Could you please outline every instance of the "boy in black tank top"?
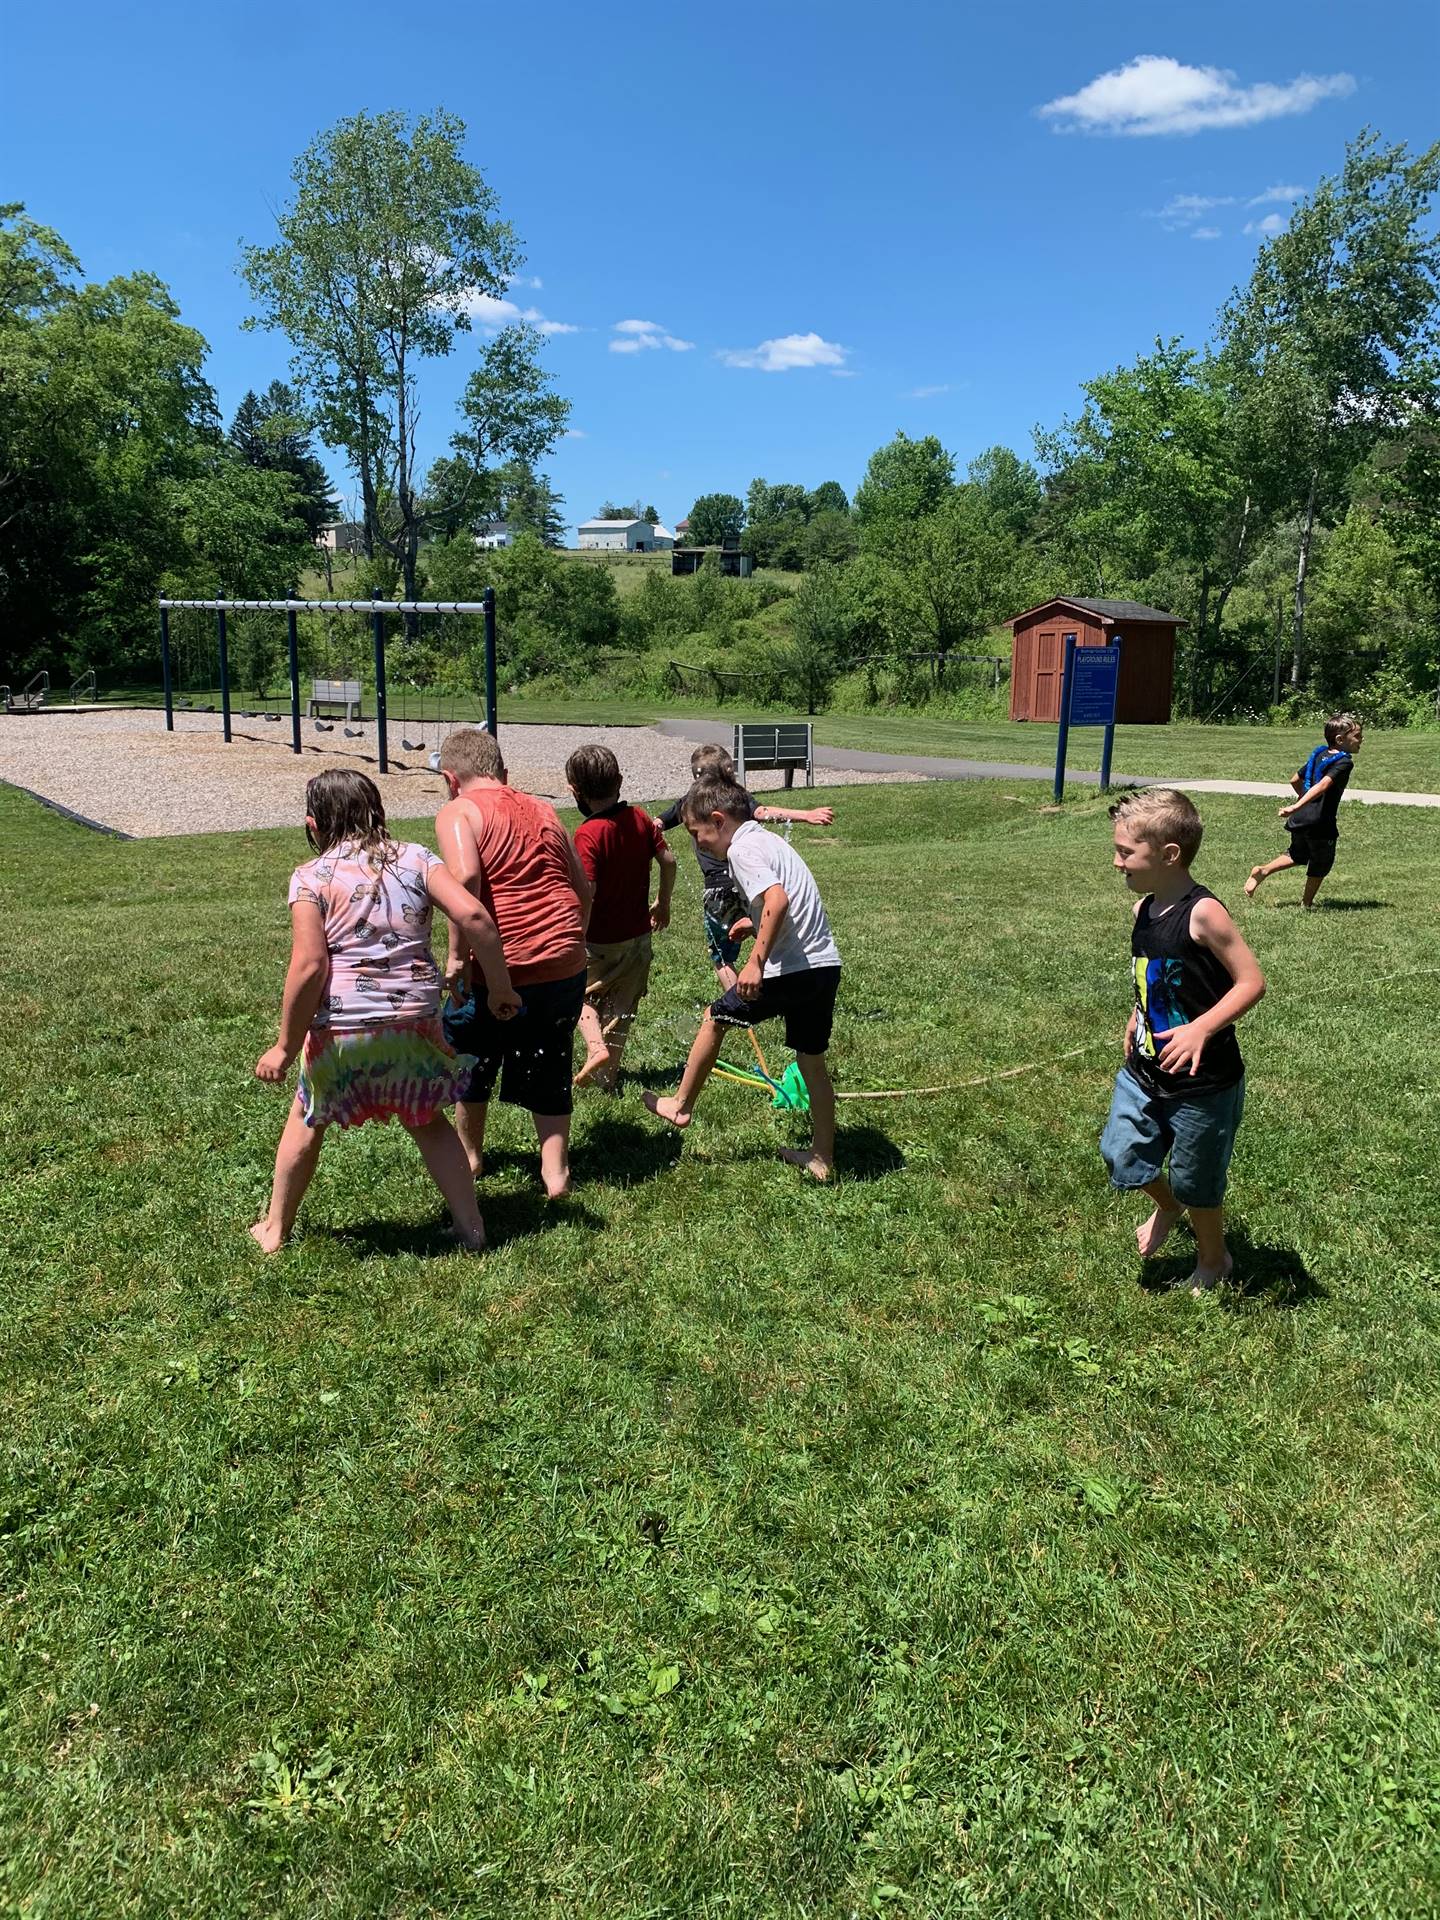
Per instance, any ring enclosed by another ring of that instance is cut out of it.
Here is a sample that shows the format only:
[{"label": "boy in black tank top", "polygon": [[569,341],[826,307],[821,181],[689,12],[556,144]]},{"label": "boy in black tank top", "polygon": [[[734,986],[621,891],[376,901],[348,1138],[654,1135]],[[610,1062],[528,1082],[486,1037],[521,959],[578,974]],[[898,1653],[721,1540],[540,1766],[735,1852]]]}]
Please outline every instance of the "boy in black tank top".
[{"label": "boy in black tank top", "polygon": [[1100,1145],[1115,1188],[1148,1193],[1156,1207],[1136,1235],[1142,1258],[1157,1254],[1177,1221],[1188,1211],[1196,1240],[1197,1262],[1190,1284],[1196,1294],[1227,1278],[1233,1267],[1224,1239],[1223,1196],[1244,1100],[1244,1066],[1233,1024],[1265,994],[1264,976],[1225,907],[1189,874],[1204,828],[1189,797],[1172,789],[1153,788],[1128,795],[1111,808],[1116,867],[1132,892],[1144,895],[1135,910],[1131,940],[1134,1004],[1125,1038],[1125,1057]]}]

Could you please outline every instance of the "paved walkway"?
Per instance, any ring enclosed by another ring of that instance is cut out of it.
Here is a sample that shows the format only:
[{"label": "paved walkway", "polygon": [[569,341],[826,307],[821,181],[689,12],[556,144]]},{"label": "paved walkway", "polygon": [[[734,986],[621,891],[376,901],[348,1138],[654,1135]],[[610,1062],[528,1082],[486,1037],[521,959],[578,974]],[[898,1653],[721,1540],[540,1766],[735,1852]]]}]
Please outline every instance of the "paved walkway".
[{"label": "paved walkway", "polygon": [[[907,772],[925,778],[1053,782],[1053,767],[935,756],[883,754],[861,749],[819,746],[813,751],[817,770],[883,773]],[[1188,791],[1226,793],[1293,801],[1293,789],[1287,784],[1235,780],[1189,779],[1125,774],[1117,783],[1125,785],[1177,785]],[[1346,799],[1363,803],[1435,808],[1440,807],[1440,795],[1350,787],[1346,791]],[[721,740],[730,737],[733,721],[684,719],[658,721],[655,728],[666,736],[693,739],[702,730]],[[1067,769],[1066,785],[1100,786],[1097,771]]]}]

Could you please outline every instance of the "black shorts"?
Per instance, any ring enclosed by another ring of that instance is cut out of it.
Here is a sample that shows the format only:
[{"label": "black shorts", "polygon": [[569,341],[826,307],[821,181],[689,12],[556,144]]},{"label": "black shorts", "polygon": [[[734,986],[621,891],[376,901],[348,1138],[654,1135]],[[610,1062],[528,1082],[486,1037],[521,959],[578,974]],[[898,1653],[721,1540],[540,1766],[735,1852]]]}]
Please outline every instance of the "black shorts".
[{"label": "black shorts", "polygon": [[587,975],[584,969],[567,979],[518,987],[523,1010],[508,1021],[496,1020],[482,994],[449,1004],[443,1016],[446,1039],[456,1051],[476,1055],[477,1062],[462,1101],[488,1103],[499,1077],[501,1101],[544,1115],[569,1115],[572,1109],[573,1038],[583,1004]]},{"label": "black shorts", "polygon": [[719,1025],[752,1027],[768,1019],[784,1016],[786,1046],[798,1054],[816,1055],[825,1053],[831,1039],[835,1002],[841,974],[839,965],[791,972],[764,978],[758,997],[747,1002],[734,988],[710,1005],[709,1014]]},{"label": "black shorts", "polygon": [[1296,866],[1305,865],[1308,877],[1319,879],[1329,874],[1335,862],[1338,840],[1337,835],[1324,833],[1311,826],[1291,829],[1290,857]]}]

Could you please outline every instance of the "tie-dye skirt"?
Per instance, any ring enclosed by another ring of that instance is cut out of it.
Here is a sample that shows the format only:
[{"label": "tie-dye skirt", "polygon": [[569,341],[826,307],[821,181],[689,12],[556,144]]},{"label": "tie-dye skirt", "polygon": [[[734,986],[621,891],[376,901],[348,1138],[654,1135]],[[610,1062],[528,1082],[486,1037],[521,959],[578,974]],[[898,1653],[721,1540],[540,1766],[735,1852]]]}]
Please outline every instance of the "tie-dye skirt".
[{"label": "tie-dye skirt", "polygon": [[455,1052],[446,1042],[439,1015],[408,1022],[388,1024],[354,1032],[310,1031],[304,1046],[298,1090],[301,1111],[307,1125],[350,1127],[373,1121],[397,1119],[406,1127],[421,1127],[464,1093],[477,1060],[472,1056]]}]

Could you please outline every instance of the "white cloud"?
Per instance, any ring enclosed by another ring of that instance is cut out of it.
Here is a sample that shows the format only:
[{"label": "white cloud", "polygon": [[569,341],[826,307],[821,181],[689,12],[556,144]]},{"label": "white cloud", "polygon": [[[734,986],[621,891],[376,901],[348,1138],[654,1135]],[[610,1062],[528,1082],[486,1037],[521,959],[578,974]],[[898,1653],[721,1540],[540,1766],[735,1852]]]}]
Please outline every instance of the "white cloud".
[{"label": "white cloud", "polygon": [[510,281],[509,285],[524,287],[533,290],[542,290],[543,282],[539,276],[517,275]]},{"label": "white cloud", "polygon": [[1248,206],[1257,206],[1275,203],[1292,204],[1304,195],[1305,190],[1302,186],[1288,185],[1275,185],[1267,188],[1247,201]]},{"label": "white cloud", "polygon": [[1287,225],[1287,217],[1278,213],[1272,213],[1257,221],[1246,223],[1243,230],[1245,234],[1272,237],[1283,231]]},{"label": "white cloud", "polygon": [[1218,207],[1236,205],[1238,197],[1231,195],[1176,194],[1154,216],[1171,228],[1187,226]]},{"label": "white cloud", "polygon": [[1203,226],[1192,229],[1191,238],[1198,241],[1212,241],[1221,238],[1221,230],[1217,228],[1208,226]]},{"label": "white cloud", "polygon": [[563,439],[576,440],[584,439],[588,437],[587,432],[582,429],[575,428],[573,429],[567,429],[562,436]]},{"label": "white cloud", "polygon": [[552,335],[577,333],[582,330],[579,326],[547,318],[539,309],[532,306],[523,308],[513,301],[473,289],[464,296],[465,309],[475,324],[494,330],[511,324],[526,323],[534,326],[543,334]]},{"label": "white cloud", "polygon": [[1322,100],[1349,95],[1357,84],[1350,74],[1302,75],[1287,83],[1259,82],[1249,86],[1236,86],[1234,72],[1220,68],[1188,66],[1168,56],[1146,54],[1101,75],[1075,93],[1053,100],[1037,110],[1060,131],[1124,135],[1186,134],[1204,130],[1244,126],[1309,111]]},{"label": "white cloud", "polygon": [[775,372],[815,367],[842,368],[849,352],[845,347],[827,341],[814,331],[804,334],[792,334],[763,341],[755,348],[740,350],[722,350],[719,356],[726,366]]},{"label": "white cloud", "polygon": [[949,393],[952,389],[949,383],[916,386],[901,397],[921,399],[943,395]]},{"label": "white cloud", "polygon": [[611,352],[628,354],[648,350],[664,349],[676,352],[692,351],[695,343],[673,336],[657,323],[640,319],[627,319],[614,324],[613,332],[620,337],[610,340],[609,347]]}]

